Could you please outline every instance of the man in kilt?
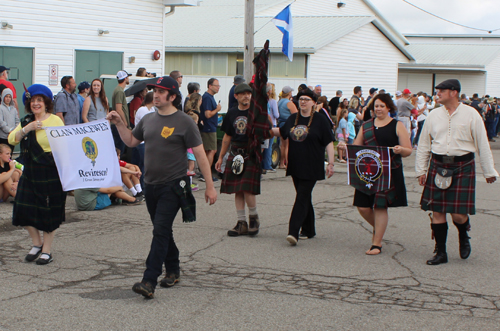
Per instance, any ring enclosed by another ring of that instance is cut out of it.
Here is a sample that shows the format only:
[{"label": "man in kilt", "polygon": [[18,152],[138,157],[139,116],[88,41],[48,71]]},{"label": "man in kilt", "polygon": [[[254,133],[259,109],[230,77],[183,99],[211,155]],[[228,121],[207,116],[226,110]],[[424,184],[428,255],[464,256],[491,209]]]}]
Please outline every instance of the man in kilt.
[{"label": "man in kilt", "polygon": [[[256,204],[256,195],[260,194],[261,162],[258,162],[255,153],[251,153],[248,145],[249,137],[247,131],[247,126],[249,119],[249,110],[251,105],[252,93],[252,88],[247,84],[243,83],[236,86],[234,95],[237,101],[237,105],[229,109],[222,123],[221,130],[225,132],[222,142],[221,150],[216,164],[216,168],[220,173],[223,157],[229,149],[229,153],[221,186],[221,193],[231,194],[235,193],[235,201],[237,216],[237,223],[235,227],[228,231],[228,236],[251,235],[256,235],[259,231],[260,224]],[[246,221],[245,206],[245,202],[249,210],[249,222]],[[242,157],[243,163],[240,162]]]},{"label": "man in kilt", "polygon": [[494,163],[483,121],[481,117],[475,109],[459,102],[460,82],[455,79],[449,79],[436,85],[438,100],[443,106],[432,111],[427,118],[422,130],[417,150],[416,165],[416,172],[420,185],[425,186],[421,200],[421,209],[433,211],[431,219],[431,227],[436,244],[434,257],[426,262],[430,265],[436,265],[449,262],[446,251],[446,244],[448,229],[446,214],[450,213],[459,235],[460,256],[463,260],[468,258],[471,252],[470,239],[467,233],[470,229],[469,215],[475,215],[475,153],[477,153],[487,183],[494,183],[498,174],[494,167]]}]

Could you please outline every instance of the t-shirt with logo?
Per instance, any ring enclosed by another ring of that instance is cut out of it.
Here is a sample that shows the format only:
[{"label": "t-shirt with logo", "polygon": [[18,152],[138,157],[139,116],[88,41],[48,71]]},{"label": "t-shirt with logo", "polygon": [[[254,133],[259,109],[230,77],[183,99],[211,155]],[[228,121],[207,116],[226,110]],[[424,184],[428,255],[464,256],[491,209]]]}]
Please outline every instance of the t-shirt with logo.
[{"label": "t-shirt with logo", "polygon": [[298,113],[291,115],[280,129],[280,135],[285,139],[289,139],[288,163],[286,174],[294,176],[301,179],[312,180],[320,180],[325,179],[325,153],[326,147],[330,142],[334,141],[334,134],[329,125],[321,114],[315,113],[308,131],[307,126],[311,117],[304,117],[300,115],[297,126],[293,127]]},{"label": "t-shirt with logo", "polygon": [[248,120],[248,110],[239,110],[237,106],[228,111],[224,118],[222,123],[221,130],[231,137],[231,142],[248,142],[248,137],[246,133],[246,128]]},{"label": "t-shirt with logo", "polygon": [[186,175],[187,163],[187,149],[195,147],[202,144],[200,133],[194,120],[182,111],[178,111],[169,115],[161,115],[157,112],[146,114],[132,131],[135,138],[145,142],[145,152],[144,163],[145,167],[144,178],[146,184],[156,185],[165,183],[182,177]]},{"label": "t-shirt with logo", "polygon": [[202,97],[202,103],[200,107],[200,117],[204,124],[202,132],[216,132],[218,123],[218,115],[216,114],[210,118],[206,118],[205,113],[206,110],[212,111],[217,108],[217,104],[215,100],[214,96],[207,92],[205,92]]}]

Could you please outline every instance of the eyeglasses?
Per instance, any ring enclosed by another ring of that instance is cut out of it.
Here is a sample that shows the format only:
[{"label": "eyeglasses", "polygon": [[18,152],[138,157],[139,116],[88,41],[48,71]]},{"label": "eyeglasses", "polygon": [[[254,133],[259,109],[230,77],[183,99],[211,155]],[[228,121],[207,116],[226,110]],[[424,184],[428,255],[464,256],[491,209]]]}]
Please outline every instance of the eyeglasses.
[{"label": "eyeglasses", "polygon": [[310,98],[299,98],[300,103],[301,102],[305,102],[312,101],[312,99]]},{"label": "eyeglasses", "polygon": [[183,75],[181,75],[177,78],[183,78]]},{"label": "eyeglasses", "polygon": [[220,87],[222,85],[211,85],[215,87]]}]

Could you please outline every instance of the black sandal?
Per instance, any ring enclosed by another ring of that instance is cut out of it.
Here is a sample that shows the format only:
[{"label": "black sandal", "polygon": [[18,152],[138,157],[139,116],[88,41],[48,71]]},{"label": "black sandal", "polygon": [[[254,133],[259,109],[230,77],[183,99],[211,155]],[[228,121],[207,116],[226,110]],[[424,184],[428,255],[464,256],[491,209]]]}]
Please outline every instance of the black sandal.
[{"label": "black sandal", "polygon": [[380,255],[378,254],[382,253],[382,247],[380,246],[372,245],[369,250],[368,252],[369,252],[376,249],[379,250],[379,253],[375,254],[371,254],[365,253],[368,255]]}]

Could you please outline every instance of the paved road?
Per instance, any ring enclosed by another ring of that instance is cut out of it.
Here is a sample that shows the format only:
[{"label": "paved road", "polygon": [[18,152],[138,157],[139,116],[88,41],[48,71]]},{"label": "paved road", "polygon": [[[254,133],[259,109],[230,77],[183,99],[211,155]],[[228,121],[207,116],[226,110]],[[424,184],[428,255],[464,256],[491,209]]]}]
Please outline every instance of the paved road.
[{"label": "paved road", "polygon": [[[500,184],[487,185],[480,176],[477,186],[477,215],[472,218],[472,256],[467,260],[459,259],[457,230],[451,225],[448,246],[450,263],[438,266],[427,266],[424,261],[431,257],[434,244],[430,237],[429,218],[418,206],[421,190],[412,176],[414,157],[409,157],[405,162],[409,207],[392,209],[382,255],[368,257],[364,253],[370,246],[370,230],[352,206],[353,189],[346,185],[345,166],[338,164],[333,178],[317,183],[314,194],[318,236],[301,242],[293,248],[285,241],[288,219],[294,199],[293,183],[282,170],[265,176],[257,203],[263,227],[257,237],[228,238],[225,231],[236,223],[233,196],[221,195],[215,207],[203,203],[203,189],[195,194],[198,199],[198,221],[188,225],[177,219],[173,230],[181,252],[181,282],[171,289],[158,288],[155,300],[146,300],[131,291],[132,284],[140,280],[150,243],[152,229],[145,206],[114,206],[99,212],[77,212],[72,197],[68,197],[67,222],[58,230],[53,249],[54,262],[46,266],[24,263],[23,258],[31,246],[27,233],[10,225],[11,203],[2,203],[0,210],[0,330],[300,330],[498,330],[500,321],[500,266],[498,234],[500,230]],[[493,145],[496,164],[500,163],[500,142]]]}]

